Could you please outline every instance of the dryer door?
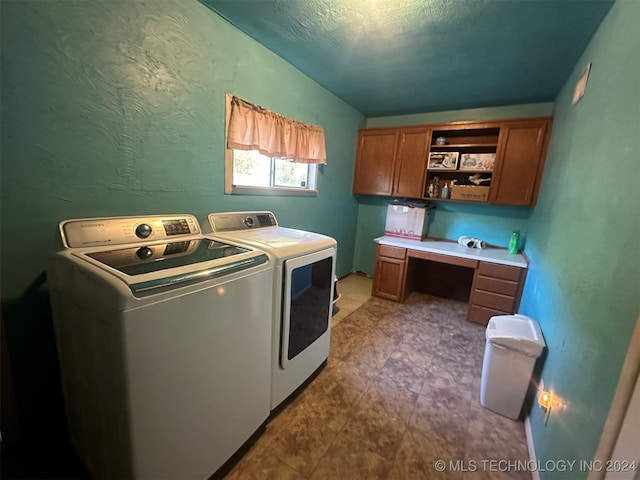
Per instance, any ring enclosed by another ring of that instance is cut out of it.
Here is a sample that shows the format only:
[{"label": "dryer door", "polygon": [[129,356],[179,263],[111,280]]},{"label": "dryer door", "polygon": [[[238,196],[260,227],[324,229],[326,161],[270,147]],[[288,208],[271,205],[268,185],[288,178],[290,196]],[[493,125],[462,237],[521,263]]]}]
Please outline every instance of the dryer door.
[{"label": "dryer door", "polygon": [[283,314],[281,346],[281,366],[286,369],[287,364],[311,345],[329,329],[331,316],[333,292],[333,281],[335,266],[335,249],[331,248],[287,260],[284,264],[284,277]]}]

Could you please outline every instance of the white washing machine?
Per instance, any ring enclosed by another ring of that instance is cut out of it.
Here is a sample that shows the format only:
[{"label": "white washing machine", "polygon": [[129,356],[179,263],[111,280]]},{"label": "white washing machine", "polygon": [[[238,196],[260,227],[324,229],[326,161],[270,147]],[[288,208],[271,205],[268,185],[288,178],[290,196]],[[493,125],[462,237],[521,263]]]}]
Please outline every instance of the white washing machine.
[{"label": "white washing machine", "polygon": [[273,288],[273,315],[271,377],[271,410],[275,409],[290,396],[310,377],[325,364],[329,353],[332,309],[337,243],[333,238],[319,234],[280,226],[272,212],[227,212],[210,214],[203,224],[203,231],[212,232],[215,236],[268,252],[274,263]]},{"label": "white washing machine", "polygon": [[206,479],[219,469],[254,433],[259,432],[270,413],[270,349],[273,263],[262,251],[203,236],[196,219],[189,215],[79,219],[60,222],[60,232],[65,249],[54,256],[48,277],[71,441],[93,478],[173,478]]}]

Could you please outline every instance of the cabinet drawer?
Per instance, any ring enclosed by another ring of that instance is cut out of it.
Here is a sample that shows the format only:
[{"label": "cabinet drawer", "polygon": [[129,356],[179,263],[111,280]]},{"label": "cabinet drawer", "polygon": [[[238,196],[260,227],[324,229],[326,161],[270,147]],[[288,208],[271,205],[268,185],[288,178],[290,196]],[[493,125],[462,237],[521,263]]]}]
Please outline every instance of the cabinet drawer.
[{"label": "cabinet drawer", "polygon": [[497,310],[487,308],[476,305],[470,305],[468,315],[468,320],[472,322],[481,324],[486,326],[488,323],[491,317],[498,315],[504,315],[508,313]]},{"label": "cabinet drawer", "polygon": [[476,289],[483,290],[489,292],[497,293],[511,296],[515,296],[519,286],[518,282],[500,279],[478,275],[476,282]]},{"label": "cabinet drawer", "polygon": [[481,306],[506,312],[512,312],[514,305],[514,297],[480,290],[476,289],[473,293],[472,298],[472,304]]},{"label": "cabinet drawer", "polygon": [[514,281],[518,281],[519,280],[522,269],[518,267],[516,267],[487,262],[480,262],[478,273],[480,275]]},{"label": "cabinet drawer", "polygon": [[385,245],[378,245],[378,255],[397,259],[404,260],[406,255],[406,249],[404,248]]},{"label": "cabinet drawer", "polygon": [[448,255],[416,250],[408,250],[408,257],[443,263],[476,269],[479,261],[470,259]]}]

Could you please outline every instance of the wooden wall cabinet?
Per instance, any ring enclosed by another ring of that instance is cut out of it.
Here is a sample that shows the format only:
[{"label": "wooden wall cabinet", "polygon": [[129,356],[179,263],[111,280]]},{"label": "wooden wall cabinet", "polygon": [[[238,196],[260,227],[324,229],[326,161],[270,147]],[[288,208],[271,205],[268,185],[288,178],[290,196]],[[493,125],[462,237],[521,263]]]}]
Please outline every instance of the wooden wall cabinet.
[{"label": "wooden wall cabinet", "polygon": [[[429,185],[435,183],[436,177],[441,188],[455,180],[459,184],[468,181],[469,176],[477,174],[485,180],[481,185],[490,187],[488,193],[481,201],[485,203],[524,206],[535,206],[544,166],[552,121],[551,117],[537,118],[483,122],[460,122],[448,124],[362,129],[358,132],[358,149],[354,176],[353,193],[422,199],[451,201],[436,195],[434,199],[428,196]],[[456,151],[459,155],[485,153],[495,154],[494,170],[475,170],[465,169],[443,170],[427,168],[429,152],[439,153]],[[444,138],[446,143],[440,144],[435,140],[440,137]]]},{"label": "wooden wall cabinet", "polygon": [[394,174],[397,139],[400,132],[396,129],[368,129],[370,130],[359,130],[356,162],[355,167],[353,189],[353,194],[385,195],[389,196],[392,194]]},{"label": "wooden wall cabinet", "polygon": [[430,129],[423,127],[405,127],[407,128],[364,129],[359,131],[358,138],[358,146],[353,187],[353,194],[383,195],[388,196],[414,198],[421,198],[423,194],[426,161],[430,134]]},{"label": "wooden wall cabinet", "polygon": [[486,325],[492,316],[511,314],[518,311],[527,269],[481,261],[474,275],[467,319],[473,322]]},{"label": "wooden wall cabinet", "polygon": [[501,128],[499,149],[496,157],[497,163],[489,195],[489,202],[495,204],[526,206],[535,206],[545,161],[550,129],[550,120],[545,119],[511,123]]},{"label": "wooden wall cabinet", "polygon": [[405,300],[405,277],[407,265],[406,253],[406,249],[398,247],[383,245],[377,245],[376,250],[376,258],[373,283],[372,288],[372,295],[379,297],[401,302]]},{"label": "wooden wall cabinet", "polygon": [[429,142],[431,135],[430,129],[426,128],[417,127],[402,129],[399,134],[396,158],[396,171],[394,181],[394,188],[392,196],[412,198],[420,198],[424,195],[425,169]]}]

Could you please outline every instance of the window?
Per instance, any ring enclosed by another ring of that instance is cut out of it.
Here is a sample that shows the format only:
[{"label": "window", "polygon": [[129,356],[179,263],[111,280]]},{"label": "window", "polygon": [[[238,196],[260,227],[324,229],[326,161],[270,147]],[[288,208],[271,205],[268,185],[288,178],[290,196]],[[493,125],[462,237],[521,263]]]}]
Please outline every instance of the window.
[{"label": "window", "polygon": [[317,163],[325,163],[324,131],[322,127],[300,123],[228,94],[227,95],[225,170],[225,193],[232,194],[315,196],[317,192]]},{"label": "window", "polygon": [[232,149],[232,193],[257,194],[294,194],[315,194],[316,164],[310,164],[296,163],[289,160],[266,156],[255,150],[242,150]]}]

